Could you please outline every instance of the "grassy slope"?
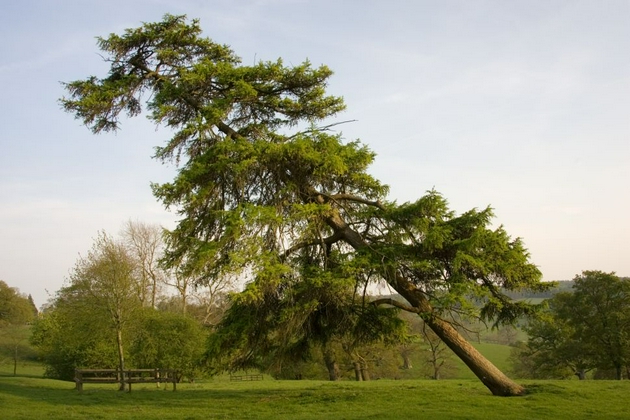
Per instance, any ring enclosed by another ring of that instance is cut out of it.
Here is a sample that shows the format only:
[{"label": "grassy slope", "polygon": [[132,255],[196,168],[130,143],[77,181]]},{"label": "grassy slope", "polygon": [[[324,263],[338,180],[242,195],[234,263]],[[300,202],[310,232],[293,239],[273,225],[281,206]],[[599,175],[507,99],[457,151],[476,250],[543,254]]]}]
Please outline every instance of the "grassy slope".
[{"label": "grassy slope", "polygon": [[[508,359],[511,349],[511,347],[506,345],[487,343],[472,343],[476,348],[480,352],[498,368],[504,372],[509,371],[510,367]],[[454,356],[458,370],[456,376],[459,379],[471,379],[475,378],[474,374],[464,364],[461,360]]]},{"label": "grassy slope", "polygon": [[627,414],[625,402],[630,389],[630,381],[541,381],[528,383],[531,392],[524,397],[514,398],[492,397],[478,381],[468,380],[424,381],[395,381],[383,380],[364,383],[348,382],[333,383],[314,381],[272,381],[233,383],[218,380],[200,384],[181,384],[176,392],[157,390],[151,385],[135,387],[132,393],[118,393],[113,385],[88,385],[82,395],[76,392],[71,383],[42,379],[0,377],[0,405],[3,419],[25,419],[38,418],[61,419],[88,418],[144,419],[149,418],[172,419],[219,419],[223,418],[252,419],[349,419],[370,418],[387,419],[414,418],[449,419],[556,419],[561,418],[592,419],[625,418]]}]

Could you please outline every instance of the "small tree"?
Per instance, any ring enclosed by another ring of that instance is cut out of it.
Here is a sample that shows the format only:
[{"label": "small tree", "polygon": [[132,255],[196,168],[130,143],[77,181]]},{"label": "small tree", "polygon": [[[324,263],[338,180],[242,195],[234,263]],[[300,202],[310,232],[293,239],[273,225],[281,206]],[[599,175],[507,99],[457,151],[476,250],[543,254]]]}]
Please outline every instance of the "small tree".
[{"label": "small tree", "polygon": [[116,340],[112,333],[108,313],[104,307],[92,305],[93,299],[83,291],[68,285],[57,292],[54,298],[34,323],[31,338],[31,344],[37,348],[39,355],[45,366],[45,376],[56,379],[67,380],[73,380],[76,368],[117,368],[118,362]]},{"label": "small tree", "polygon": [[109,325],[115,335],[118,358],[118,367],[121,372],[120,390],[125,390],[124,374],[125,366],[124,333],[127,326],[134,318],[137,311],[141,306],[141,302],[137,293],[138,278],[133,277],[137,267],[133,258],[126,247],[103,232],[101,232],[96,239],[92,248],[85,257],[81,257],[77,262],[70,278],[72,288],[85,297],[82,303],[87,304],[94,308],[102,308],[108,316]]},{"label": "small tree", "polygon": [[122,235],[123,240],[131,255],[136,261],[137,272],[135,277],[138,279],[138,289],[137,294],[143,306],[147,306],[152,308],[156,308],[156,300],[160,290],[160,286],[165,282],[166,276],[164,272],[159,265],[159,260],[162,256],[164,245],[162,238],[162,228],[157,225],[153,225],[137,221],[128,221],[124,226]]},{"label": "small tree", "polygon": [[582,380],[587,372],[595,368],[602,369],[614,369],[616,379],[621,379],[623,370],[629,363],[630,357],[630,283],[612,274],[599,271],[585,271],[574,278],[573,292],[560,292],[548,301],[549,309],[543,316],[532,321],[526,329],[529,337],[526,347],[518,351],[519,357],[532,367],[534,377],[555,377],[563,375],[563,369],[568,369]]},{"label": "small tree", "polygon": [[1,359],[3,355],[7,355],[13,363],[13,375],[17,376],[18,365],[22,361],[30,359],[35,359],[33,348],[29,344],[29,338],[31,333],[30,326],[11,324],[0,328],[0,363],[2,363]]},{"label": "small tree", "polygon": [[198,376],[201,368],[207,336],[206,332],[197,321],[187,316],[179,314],[147,309],[139,318],[135,325],[135,333],[130,345],[130,350],[134,364],[140,368],[162,368],[177,369],[181,375],[188,377],[191,381]]},{"label": "small tree", "polygon": [[33,309],[31,302],[26,296],[20,294],[19,289],[10,287],[5,281],[0,280],[0,328],[7,325],[24,325],[33,320],[37,313]]},{"label": "small tree", "polygon": [[454,369],[453,358],[453,353],[439,338],[438,336],[423,323],[421,332],[425,346],[425,350],[424,359],[430,368],[431,374],[431,379],[438,380],[449,373]]},{"label": "small tree", "polygon": [[2,348],[9,354],[13,364],[13,371],[14,377],[17,373],[17,367],[20,360],[29,355],[28,339],[29,329],[27,324],[33,321],[37,315],[37,310],[33,306],[32,298],[21,294],[17,288],[13,288],[3,281],[0,280],[0,338],[2,338]]},{"label": "small tree", "polygon": [[574,328],[576,336],[591,347],[599,350],[595,353],[598,367],[615,369],[616,379],[622,379],[622,374],[624,367],[630,364],[630,281],[620,279],[614,273],[607,273],[599,271],[585,271],[574,278],[574,290],[571,304],[561,316],[565,317]]}]

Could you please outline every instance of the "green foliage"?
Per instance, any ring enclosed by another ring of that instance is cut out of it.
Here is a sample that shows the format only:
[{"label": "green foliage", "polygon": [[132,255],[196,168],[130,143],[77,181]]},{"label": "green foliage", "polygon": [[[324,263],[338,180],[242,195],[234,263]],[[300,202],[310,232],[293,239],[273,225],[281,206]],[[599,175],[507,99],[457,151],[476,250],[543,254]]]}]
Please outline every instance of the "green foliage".
[{"label": "green foliage", "polygon": [[482,211],[471,210],[458,216],[448,208],[446,200],[437,192],[431,191],[416,202],[390,207],[385,219],[388,223],[388,236],[380,243],[371,247],[377,251],[372,257],[382,259],[384,255],[389,261],[395,262],[406,278],[410,279],[431,296],[434,308],[438,311],[447,311],[456,306],[469,315],[478,316],[485,320],[494,321],[496,326],[506,323],[512,323],[522,316],[534,314],[536,306],[523,301],[513,301],[504,292],[524,289],[538,291],[546,290],[552,285],[539,282],[540,273],[536,266],[528,261],[529,256],[520,239],[511,239],[502,227],[489,229],[493,212],[488,208]]},{"label": "green foliage", "polygon": [[[382,339],[396,327],[390,312],[354,299],[369,282],[386,282],[409,301],[412,310],[426,319],[444,319],[453,308],[505,324],[535,310],[525,302],[511,302],[502,290],[546,289],[520,240],[510,238],[502,228],[490,229],[491,210],[472,210],[457,216],[448,209],[446,200],[433,190],[416,202],[400,205],[386,201],[387,188],[367,172],[375,154],[358,141],[347,142],[329,131],[335,124],[316,126],[344,109],[342,98],[326,95],[327,80],[333,74],[325,65],[314,69],[308,61],[296,66],[285,66],[281,60],[246,65],[227,47],[203,38],[197,21],[187,22],[184,16],[165,15],[163,20],[99,40],[99,45],[111,67],[106,78],[91,77],[65,84],[69,96],[61,100],[62,105],[95,132],[118,130],[121,115],[135,116],[146,109],[152,122],[172,128],[174,134],[167,144],[157,149],[157,159],[177,162],[180,171],[172,182],[153,186],[154,195],[167,207],[174,207],[182,217],[175,229],[168,233],[164,264],[205,285],[238,274],[251,283],[235,301],[211,344],[210,353],[232,358],[232,365],[259,365],[266,356],[278,360],[287,355],[307,355],[309,341],[322,342],[351,331],[356,343]],[[523,391],[517,386],[497,385],[496,392]],[[445,322],[431,322],[445,340]],[[462,346],[460,339],[450,341],[449,346]],[[335,299],[322,292],[328,288]],[[477,299],[482,305],[473,304],[468,300]]]},{"label": "green foliage", "polygon": [[199,323],[188,316],[174,313],[162,312],[152,309],[146,309],[135,323],[129,350],[132,363],[136,368],[159,368],[178,369],[182,375],[187,377],[191,380],[200,376],[201,372],[201,362],[205,349],[206,333]]},{"label": "green foliage", "polygon": [[585,271],[574,279],[573,292],[560,292],[548,301],[548,311],[538,318],[531,321],[526,330],[529,336],[527,345],[518,350],[515,356],[517,365],[528,366],[532,377],[553,378],[573,373],[582,378],[586,372],[595,368],[604,369],[615,369],[620,380],[622,368],[630,363],[630,354],[628,350],[630,343],[630,283],[610,273],[598,271]]},{"label": "green foliage", "polygon": [[41,360],[46,365],[45,375],[51,378],[67,380],[73,380],[75,368],[117,368],[117,358],[115,338],[108,323],[108,314],[102,307],[94,306],[73,288],[68,287],[60,290],[57,294],[52,306],[43,312],[33,325],[31,342],[38,350]]},{"label": "green foliage", "polygon": [[12,375],[23,374],[22,366],[26,363],[31,363],[37,361],[37,355],[35,350],[29,343],[31,327],[27,325],[17,325],[13,324],[0,328],[0,365],[6,365],[11,364]]},{"label": "green foliage", "polygon": [[237,369],[250,368],[269,369],[275,366],[307,360],[312,356],[313,349],[334,341],[342,341],[347,348],[353,349],[376,342],[393,343],[404,334],[404,323],[398,318],[395,310],[375,306],[354,292],[354,281],[335,276],[335,271],[324,271],[311,266],[309,275],[292,278],[286,275],[280,283],[263,290],[256,290],[263,282],[256,282],[249,285],[243,293],[234,296],[234,301],[211,338],[208,356],[211,364],[217,369]]},{"label": "green foliage", "polygon": [[18,289],[10,287],[5,281],[0,280],[0,328],[12,324],[23,325],[33,320],[36,314],[33,310],[31,302],[27,297],[20,294]]}]

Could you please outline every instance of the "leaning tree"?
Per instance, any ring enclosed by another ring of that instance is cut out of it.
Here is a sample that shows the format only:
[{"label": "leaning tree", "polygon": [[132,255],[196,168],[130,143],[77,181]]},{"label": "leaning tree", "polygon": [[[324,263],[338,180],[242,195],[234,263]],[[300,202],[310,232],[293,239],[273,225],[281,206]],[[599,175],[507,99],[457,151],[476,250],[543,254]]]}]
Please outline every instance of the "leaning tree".
[{"label": "leaning tree", "polygon": [[332,271],[355,277],[358,282],[386,282],[404,301],[383,299],[373,304],[394,306],[418,314],[495,395],[521,395],[525,389],[508,378],[465,340],[448,320],[450,310],[467,311],[497,322],[509,322],[533,308],[507,299],[502,290],[545,288],[536,269],[519,239],[511,239],[502,228],[490,229],[491,210],[472,210],[458,216],[448,209],[445,199],[433,191],[413,203],[399,205],[386,199],[387,188],[367,172],[375,154],[358,141],[345,142],[334,132],[332,118],[345,108],[341,98],[325,94],[331,71],[325,66],[314,68],[308,61],[296,66],[285,66],[281,60],[243,65],[231,49],[202,36],[198,21],[167,14],[162,21],[97,39],[111,70],[103,79],[95,76],[65,84],[68,94],[60,103],[95,133],[118,130],[121,116],[136,116],[146,109],[149,119],[174,131],[171,139],[156,151],[156,159],[178,163],[178,174],[172,182],[153,186],[155,196],[168,208],[174,208],[182,217],[168,237],[167,263],[206,283],[238,272],[251,283],[239,299],[262,303],[269,294],[282,293],[284,284],[310,272]]}]

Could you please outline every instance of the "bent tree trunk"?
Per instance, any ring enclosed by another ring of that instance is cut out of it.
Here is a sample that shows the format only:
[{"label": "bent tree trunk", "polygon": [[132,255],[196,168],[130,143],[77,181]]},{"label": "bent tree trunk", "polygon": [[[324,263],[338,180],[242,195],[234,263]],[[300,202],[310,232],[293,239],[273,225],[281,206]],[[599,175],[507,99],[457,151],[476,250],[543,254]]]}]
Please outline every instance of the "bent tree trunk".
[{"label": "bent tree trunk", "polygon": [[413,308],[417,309],[419,314],[431,329],[471,370],[494,395],[501,396],[514,396],[523,395],[525,388],[513,381],[502,372],[488,360],[476,349],[449,323],[431,315],[433,311],[431,306],[426,297],[409,282],[397,276],[396,281],[390,282],[394,289],[410,303]]},{"label": "bent tree trunk", "polygon": [[[391,270],[384,268],[382,275],[389,285],[408,301],[414,312],[418,313],[435,334],[458,356],[493,394],[499,396],[520,396],[525,392],[525,388],[510,379],[487,359],[464,338],[451,324],[435,316],[433,308],[423,292],[415,286],[412,282]],[[357,250],[365,248],[369,246],[358,232],[352,229],[343,219],[338,212],[334,211],[326,219],[326,223],[332,228],[336,235],[340,235],[350,246]],[[326,200],[321,195],[310,196],[313,201],[322,203]]]}]

